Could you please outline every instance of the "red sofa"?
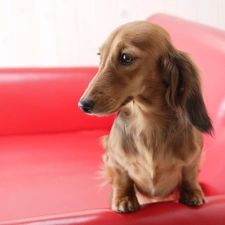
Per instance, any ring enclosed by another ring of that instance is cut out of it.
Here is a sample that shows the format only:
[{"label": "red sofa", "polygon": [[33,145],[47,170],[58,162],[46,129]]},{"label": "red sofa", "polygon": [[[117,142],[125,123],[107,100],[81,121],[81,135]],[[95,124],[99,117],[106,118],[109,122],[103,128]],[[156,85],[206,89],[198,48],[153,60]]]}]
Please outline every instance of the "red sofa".
[{"label": "red sofa", "polygon": [[225,225],[225,179],[224,175],[225,167],[225,32],[166,15],[156,15],[147,19],[164,27],[170,34],[176,47],[190,53],[199,66],[203,76],[203,88],[205,101],[215,129],[215,137],[205,136],[205,156],[199,178],[206,196],[206,205],[192,208],[176,202],[168,202],[154,203],[143,206],[141,210],[131,214],[119,214],[110,210],[108,203],[109,187],[100,188],[99,184],[103,181],[98,179],[98,171],[102,163],[101,156],[104,152],[100,142],[100,137],[108,133],[115,116],[100,118],[84,115],[77,106],[78,100],[89,82],[96,72],[98,68],[54,68],[0,69],[0,212],[0,224],[25,224],[60,225],[85,224],[108,225],[123,224],[135,225],[154,224],[158,225],[183,224]]}]

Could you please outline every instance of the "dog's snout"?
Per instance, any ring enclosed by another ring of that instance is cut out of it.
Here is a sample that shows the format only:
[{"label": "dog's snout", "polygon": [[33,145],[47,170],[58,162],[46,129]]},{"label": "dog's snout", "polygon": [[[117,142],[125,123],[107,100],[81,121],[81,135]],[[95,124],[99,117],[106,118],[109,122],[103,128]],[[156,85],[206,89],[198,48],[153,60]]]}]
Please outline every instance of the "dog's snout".
[{"label": "dog's snout", "polygon": [[86,113],[87,113],[91,114],[94,106],[94,102],[91,100],[80,100],[78,104],[78,107],[81,109]]}]

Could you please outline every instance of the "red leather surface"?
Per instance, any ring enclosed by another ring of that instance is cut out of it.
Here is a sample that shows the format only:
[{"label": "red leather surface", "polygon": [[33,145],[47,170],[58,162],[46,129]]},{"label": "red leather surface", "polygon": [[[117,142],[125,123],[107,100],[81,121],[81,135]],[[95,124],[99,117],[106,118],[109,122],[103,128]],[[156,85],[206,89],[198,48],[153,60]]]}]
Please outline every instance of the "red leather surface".
[{"label": "red leather surface", "polygon": [[107,130],[97,130],[93,131],[63,132],[64,133],[9,136],[0,137],[0,200],[2,204],[0,204],[0,221],[6,221],[10,219],[17,219],[71,212],[82,210],[95,209],[108,206],[107,188],[100,189],[100,185],[104,180],[98,179],[100,167],[102,165],[101,156],[104,152],[100,144],[100,136],[107,134]]},{"label": "red leather surface", "polygon": [[108,202],[109,187],[100,188],[101,180],[97,179],[99,169],[101,165],[101,155],[104,151],[100,143],[100,136],[107,134],[111,125],[113,117],[109,118],[98,118],[85,115],[77,108],[77,102],[90,80],[96,72],[97,68],[25,69],[0,69],[0,188],[0,224],[30,224],[34,225],[89,224],[103,225],[120,224],[136,224],[140,225],[151,224],[164,225],[177,224],[188,225],[192,224],[217,225],[225,224],[225,181],[223,172],[225,168],[225,93],[224,85],[225,81],[225,33],[220,31],[176,18],[163,15],[157,15],[150,18],[150,20],[165,27],[169,32],[175,45],[179,48],[190,53],[201,69],[203,76],[203,88],[207,107],[212,118],[215,129],[215,138],[205,136],[205,148],[206,154],[200,178],[204,190],[206,194],[206,204],[199,208],[193,208],[174,202],[159,203],[146,205],[136,213],[124,215],[113,212],[109,209]]},{"label": "red leather surface", "polygon": [[88,117],[77,107],[78,101],[86,87],[92,78],[97,73],[97,68],[32,68],[30,69],[0,69],[0,125],[0,134],[16,134],[31,133],[46,132],[69,131],[84,129],[94,129],[99,127],[104,128],[109,128],[112,121],[111,117],[98,118]]},{"label": "red leather surface", "polygon": [[10,222],[11,224],[30,225],[63,225],[61,224],[73,225],[77,224],[90,225],[96,224],[97,225],[113,225],[117,224],[126,225],[176,225],[174,224],[182,225],[198,224],[211,225],[224,225],[225,217],[224,211],[225,205],[225,196],[216,196],[208,198],[206,204],[200,208],[191,208],[187,206],[180,204],[171,202],[155,203],[143,206],[141,210],[131,214],[119,214],[106,209],[82,211],[82,212],[69,213],[52,217],[45,218],[34,218],[31,220],[24,221],[20,223],[20,220]]}]

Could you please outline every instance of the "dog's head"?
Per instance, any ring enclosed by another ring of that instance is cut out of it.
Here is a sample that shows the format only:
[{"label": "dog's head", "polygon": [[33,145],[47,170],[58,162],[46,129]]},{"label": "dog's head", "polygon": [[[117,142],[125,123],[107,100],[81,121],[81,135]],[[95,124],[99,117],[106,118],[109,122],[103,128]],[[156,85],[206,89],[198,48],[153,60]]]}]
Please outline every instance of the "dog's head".
[{"label": "dog's head", "polygon": [[198,129],[203,132],[210,133],[212,129],[211,123],[206,111],[201,92],[198,72],[193,62],[186,54],[175,49],[171,43],[168,33],[160,26],[144,21],[138,21],[123,25],[113,31],[101,48],[99,53],[101,60],[98,72],[89,85],[79,102],[79,107],[85,112],[89,114],[100,115],[106,115],[111,114],[119,110],[131,100],[139,102],[143,105],[154,108],[154,106],[160,102],[175,110],[180,107],[188,117],[191,123]]}]

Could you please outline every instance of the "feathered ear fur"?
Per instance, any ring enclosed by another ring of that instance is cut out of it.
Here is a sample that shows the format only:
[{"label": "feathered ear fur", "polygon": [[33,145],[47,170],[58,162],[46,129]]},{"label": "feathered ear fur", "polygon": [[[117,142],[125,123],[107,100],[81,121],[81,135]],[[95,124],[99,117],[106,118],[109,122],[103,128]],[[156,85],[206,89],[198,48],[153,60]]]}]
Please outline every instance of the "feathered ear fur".
[{"label": "feathered ear fur", "polygon": [[166,101],[171,108],[176,109],[179,105],[186,112],[191,123],[200,131],[204,133],[212,134],[213,128],[204,103],[201,91],[199,76],[198,71],[196,67],[192,61],[186,53],[175,50],[169,53],[161,59],[160,64],[160,68],[162,76],[164,81],[167,86],[167,89],[165,97]]}]

